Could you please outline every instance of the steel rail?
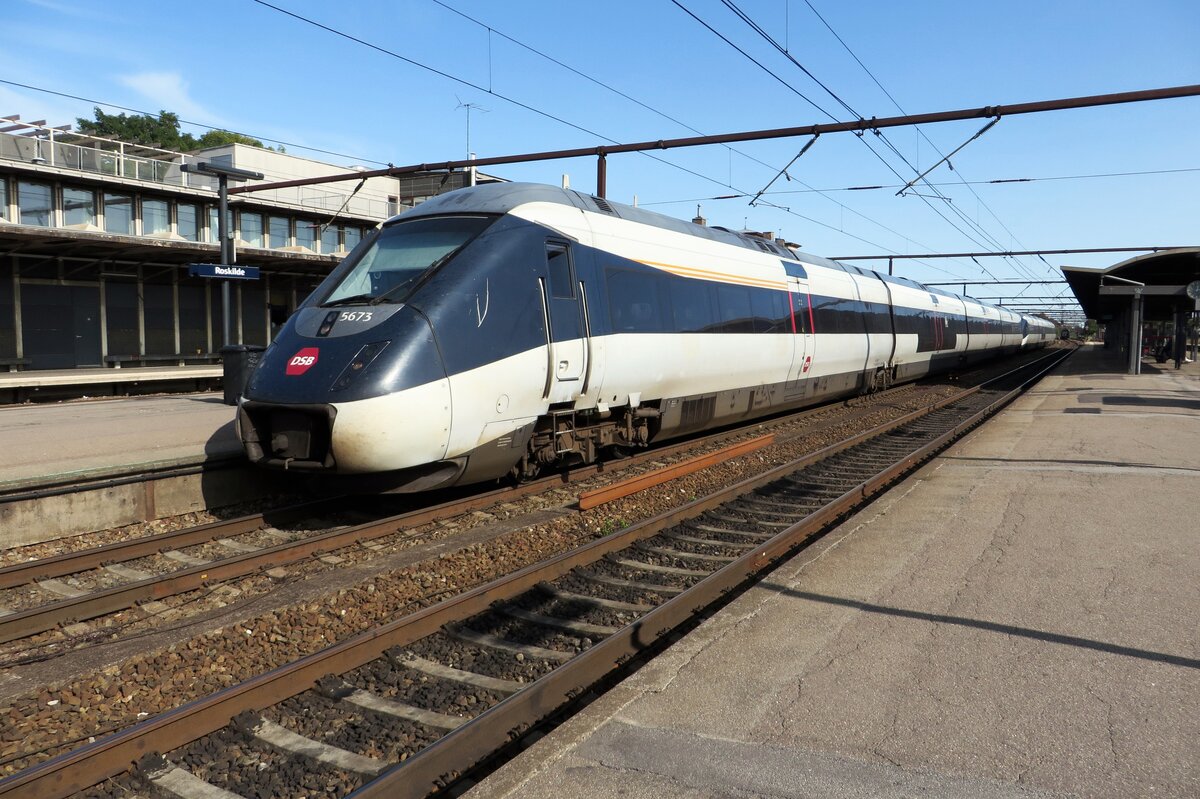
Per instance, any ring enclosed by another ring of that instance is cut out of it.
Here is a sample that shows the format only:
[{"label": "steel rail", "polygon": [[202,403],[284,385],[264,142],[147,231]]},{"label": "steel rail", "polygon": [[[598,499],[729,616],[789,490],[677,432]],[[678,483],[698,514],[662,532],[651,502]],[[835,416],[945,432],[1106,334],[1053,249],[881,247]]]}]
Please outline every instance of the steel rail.
[{"label": "steel rail", "polygon": [[135,538],[0,568],[0,588],[13,588],[43,579],[57,577],[156,554],[167,548],[179,548],[254,531],[267,524],[267,517],[275,517],[281,523],[313,513],[328,512],[337,500],[322,500],[270,512],[229,519],[174,531]]},{"label": "steel rail", "polygon": [[769,434],[704,455],[689,459],[680,463],[614,483],[595,490],[581,494],[578,500],[578,507],[582,510],[590,509],[631,495],[646,489],[764,448],[774,443],[775,435]]},{"label": "steel rail", "polygon": [[[346,799],[418,799],[445,785],[448,777],[458,775],[502,749],[522,733],[588,690],[629,660],[644,653],[652,644],[790,553],[821,530],[890,486],[890,484],[945,448],[1019,396],[1031,384],[1070,355],[1050,356],[1051,363],[1018,386],[959,424],[875,476],[868,479],[703,580],[583,652],[517,694],[512,695],[349,795]],[[695,514],[684,512],[701,504],[707,509],[713,506],[707,498],[646,523],[655,533]],[[797,470],[793,464],[787,464],[769,472],[738,485],[756,488]],[[933,408],[920,410],[905,417],[903,424],[932,412]],[[942,406],[978,392],[978,386]],[[843,442],[830,448],[839,451],[848,448]],[[624,536],[642,526],[638,525],[624,532]],[[901,424],[887,424],[889,431]]]},{"label": "steel rail", "polygon": [[[68,796],[123,772],[145,755],[172,750],[226,726],[238,713],[264,708],[307,690],[328,674],[340,674],[368,663],[393,646],[403,646],[438,631],[442,626],[485,611],[493,602],[510,599],[544,581],[549,581],[779,479],[805,466],[919,418],[980,391],[979,385],[928,408],[917,411],[625,529],[473,589],[236,685],[169,711],[59,756],[0,781],[0,797],[29,797],[40,799]],[[790,550],[820,525],[835,520],[853,504],[880,490],[902,473],[895,466],[844,494],[838,505],[825,507],[573,659],[567,667],[556,670],[462,726],[352,795],[358,798],[423,796],[466,767],[493,753],[528,728],[705,607]],[[930,456],[953,440],[954,430],[903,459],[910,465]],[[1041,373],[987,406],[992,411],[1011,400]],[[954,427],[961,432],[987,418],[982,411]]]},{"label": "steel rail", "polygon": [[[159,575],[0,616],[0,644],[42,633],[61,624],[82,621],[125,609],[142,602],[166,598],[222,580],[234,579],[399,531],[397,527],[421,525],[600,474],[609,469],[621,469],[745,433],[743,427],[647,451],[621,461],[589,465],[519,485],[496,489],[477,495],[302,539]],[[341,498],[320,501],[112,544],[0,568],[0,588],[11,588],[152,555],[165,549],[191,546],[258,530],[273,516],[279,522],[335,509]],[[752,422],[748,427],[783,426],[830,408],[826,405],[806,409],[772,420]]]},{"label": "steel rail", "polygon": [[[0,589],[26,585],[36,580],[62,576],[155,554],[166,548],[180,548],[252,531],[274,521],[285,523],[308,514],[328,512],[343,496],[278,509],[180,530],[132,539],[31,561],[0,567]],[[620,470],[657,457],[667,457],[689,449],[743,435],[746,429],[757,427],[776,427],[794,423],[806,417],[832,408],[832,403],[803,409],[780,417],[756,420],[745,427],[722,431],[641,452],[625,459],[580,467],[516,486],[527,493],[557,484],[565,484],[612,470]],[[514,493],[514,487],[503,487],[476,496],[487,504],[524,493]],[[914,384],[906,384],[875,395],[874,399],[886,399],[888,395],[912,388]],[[440,507],[450,508],[451,503],[443,503]],[[480,506],[472,505],[464,510],[472,510]],[[839,404],[844,406],[850,400],[844,400]]]},{"label": "steel rail", "polygon": [[[339,529],[155,576],[75,597],[68,598],[0,617],[0,644],[44,632],[62,623],[82,621],[131,607],[140,602],[162,599],[224,580],[229,580],[398,532],[402,527],[417,526],[485,507],[501,500],[543,489],[560,478],[556,478],[488,492],[461,500],[455,500],[374,521]],[[157,552],[166,544],[177,546],[184,540],[190,545],[261,528],[263,519],[260,514],[239,519],[192,528],[136,542],[137,555],[121,556],[126,560]],[[103,555],[120,550],[120,544],[79,553],[78,562],[95,564],[89,568],[115,561]],[[71,552],[53,565],[60,569],[71,562]]]}]

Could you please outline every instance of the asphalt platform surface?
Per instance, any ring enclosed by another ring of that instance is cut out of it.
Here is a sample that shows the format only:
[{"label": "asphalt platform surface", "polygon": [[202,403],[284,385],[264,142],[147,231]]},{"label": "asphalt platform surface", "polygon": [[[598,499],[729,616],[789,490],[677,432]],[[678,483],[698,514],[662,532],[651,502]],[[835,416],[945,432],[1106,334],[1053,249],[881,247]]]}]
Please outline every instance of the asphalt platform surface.
[{"label": "asphalt platform surface", "polygon": [[234,430],[235,408],[223,404],[221,393],[170,395],[0,406],[0,486],[11,488],[130,472],[145,468],[184,465],[241,455],[241,447]]}]

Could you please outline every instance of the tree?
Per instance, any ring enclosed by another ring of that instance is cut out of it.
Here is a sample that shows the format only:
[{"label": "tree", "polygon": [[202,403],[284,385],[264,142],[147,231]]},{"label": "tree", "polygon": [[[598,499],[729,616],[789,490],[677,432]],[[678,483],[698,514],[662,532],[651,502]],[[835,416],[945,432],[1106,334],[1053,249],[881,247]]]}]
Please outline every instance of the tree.
[{"label": "tree", "polygon": [[[201,149],[234,143],[238,143],[266,149],[277,149],[265,145],[259,140],[243,134],[221,129],[206,132],[198,138],[194,149]],[[278,151],[283,152],[283,147],[279,146]]]},{"label": "tree", "polygon": [[[222,129],[211,130],[196,138],[191,133],[180,133],[180,121],[177,114],[163,110],[157,115],[106,114],[98,107],[94,107],[95,120],[77,118],[78,129],[85,134],[112,138],[127,142],[182,152],[236,143],[268,149],[276,149],[264,145],[262,141],[246,135]],[[277,151],[285,151],[281,145]]]},{"label": "tree", "polygon": [[148,115],[107,114],[98,107],[94,107],[95,120],[77,118],[77,124],[81,132],[92,135],[115,138],[123,141],[166,149],[179,150],[181,146],[180,124],[178,115],[162,110],[158,116]]}]

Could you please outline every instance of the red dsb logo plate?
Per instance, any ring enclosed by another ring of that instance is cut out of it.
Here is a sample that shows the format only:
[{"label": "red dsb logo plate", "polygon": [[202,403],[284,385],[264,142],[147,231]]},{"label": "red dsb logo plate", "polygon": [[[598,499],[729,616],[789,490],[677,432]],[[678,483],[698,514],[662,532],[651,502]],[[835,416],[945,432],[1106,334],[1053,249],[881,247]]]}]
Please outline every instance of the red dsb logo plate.
[{"label": "red dsb logo plate", "polygon": [[290,376],[301,375],[318,362],[319,348],[303,348],[296,353],[288,362],[286,369],[286,374]]}]

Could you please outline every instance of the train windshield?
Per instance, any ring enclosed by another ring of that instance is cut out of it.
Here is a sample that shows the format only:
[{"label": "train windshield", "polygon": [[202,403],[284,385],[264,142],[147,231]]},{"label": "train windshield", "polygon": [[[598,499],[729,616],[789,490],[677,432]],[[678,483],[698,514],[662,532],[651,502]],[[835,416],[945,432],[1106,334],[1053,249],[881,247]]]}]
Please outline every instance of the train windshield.
[{"label": "train windshield", "polygon": [[493,217],[453,217],[422,218],[385,227],[329,292],[321,304],[328,305],[359,303],[404,302],[425,276],[447,262],[494,221]]}]

